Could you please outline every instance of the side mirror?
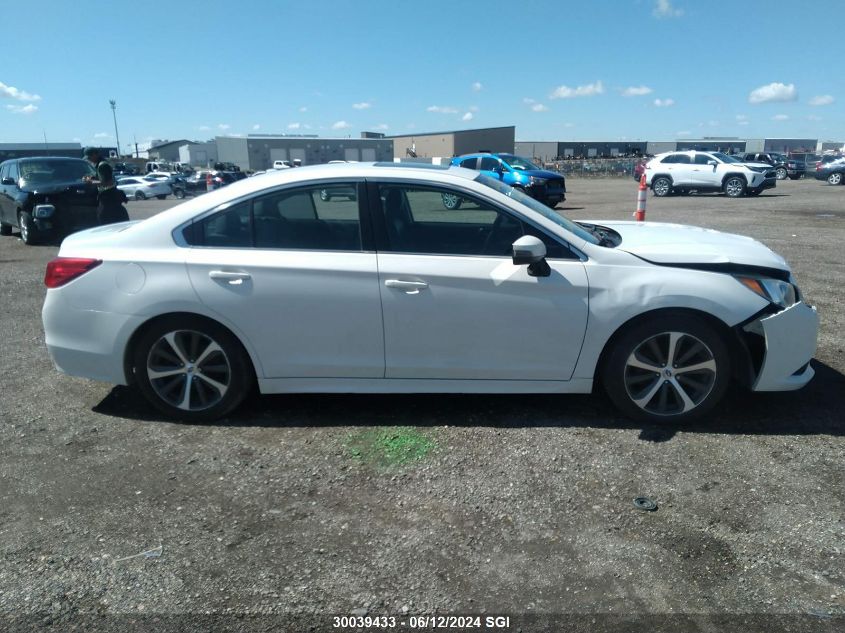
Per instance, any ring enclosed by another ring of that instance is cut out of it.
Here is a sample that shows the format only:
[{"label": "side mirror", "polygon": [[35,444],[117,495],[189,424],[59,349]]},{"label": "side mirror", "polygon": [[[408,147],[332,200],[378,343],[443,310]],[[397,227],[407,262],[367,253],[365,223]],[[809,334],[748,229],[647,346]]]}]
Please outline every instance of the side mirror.
[{"label": "side mirror", "polygon": [[2,185],[14,185],[15,183],[15,179],[8,177],[2,179]]},{"label": "side mirror", "polygon": [[708,166],[717,166],[718,164],[718,162],[714,160],[710,160],[706,162]]},{"label": "side mirror", "polygon": [[515,266],[528,264],[528,272],[530,276],[541,277],[550,276],[551,270],[545,259],[547,253],[545,245],[539,238],[529,235],[525,235],[514,242],[512,246],[513,250],[512,261]]}]

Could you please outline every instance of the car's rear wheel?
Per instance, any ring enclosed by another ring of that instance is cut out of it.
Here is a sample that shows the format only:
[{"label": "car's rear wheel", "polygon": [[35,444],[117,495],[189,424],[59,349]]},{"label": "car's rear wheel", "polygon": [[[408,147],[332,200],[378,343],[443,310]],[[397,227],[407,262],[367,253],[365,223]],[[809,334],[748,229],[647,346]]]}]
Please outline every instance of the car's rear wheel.
[{"label": "car's rear wheel", "polygon": [[161,320],[142,334],[134,348],[133,365],[139,388],[149,402],[167,416],[188,421],[205,422],[222,417],[239,405],[249,391],[254,381],[252,368],[240,342],[222,326],[206,319],[185,317]]},{"label": "car's rear wheel", "polygon": [[725,181],[724,188],[725,194],[729,197],[736,198],[744,195],[746,188],[746,182],[741,176],[731,176]]},{"label": "car's rear wheel", "polygon": [[176,189],[173,194],[176,199],[184,199],[185,197],[185,191],[182,189]]},{"label": "car's rear wheel", "polygon": [[694,315],[669,314],[638,322],[629,328],[615,341],[603,369],[604,386],[611,399],[620,410],[634,419],[652,422],[681,422],[701,417],[713,409],[723,397],[728,385],[730,374],[730,357],[727,347],[718,332],[703,319]]},{"label": "car's rear wheel", "polygon": [[660,197],[668,196],[672,191],[672,183],[669,178],[661,176],[654,179],[652,183],[652,189],[655,196]]},{"label": "car's rear wheel", "polygon": [[788,173],[785,167],[780,167],[776,169],[776,178],[779,180],[784,180],[788,177]]},{"label": "car's rear wheel", "polygon": [[145,200],[146,196],[141,190],[135,192],[134,197],[137,200]]},{"label": "car's rear wheel", "polygon": [[838,185],[842,184],[843,180],[843,174],[840,172],[833,172],[827,177],[827,182],[832,185]]},{"label": "car's rear wheel", "polygon": [[8,236],[12,234],[12,225],[6,223],[0,222],[0,236]]},{"label": "car's rear wheel", "polygon": [[462,203],[462,199],[457,195],[448,193],[441,194],[442,203],[445,208],[449,210],[455,210],[459,209]]},{"label": "car's rear wheel", "polygon": [[31,245],[36,243],[36,234],[37,230],[30,214],[23,211],[19,213],[18,220],[21,239],[26,245]]}]

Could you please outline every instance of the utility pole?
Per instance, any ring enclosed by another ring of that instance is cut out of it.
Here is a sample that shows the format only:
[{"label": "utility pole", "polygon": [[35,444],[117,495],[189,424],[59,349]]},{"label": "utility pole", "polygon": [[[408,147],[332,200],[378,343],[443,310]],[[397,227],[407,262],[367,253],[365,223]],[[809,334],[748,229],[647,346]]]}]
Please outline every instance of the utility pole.
[{"label": "utility pole", "polygon": [[49,153],[49,148],[46,135],[46,131],[43,129],[42,128],[43,138],[44,136],[45,152],[48,153]]},{"label": "utility pole", "polygon": [[115,135],[117,147],[118,158],[120,158],[120,146],[118,130],[116,119],[116,100],[112,99],[109,102],[113,113],[113,117],[115,130]]},{"label": "utility pole", "polygon": [[135,148],[135,158],[138,159],[139,157],[138,145],[137,141],[137,137],[133,135],[134,144]]}]

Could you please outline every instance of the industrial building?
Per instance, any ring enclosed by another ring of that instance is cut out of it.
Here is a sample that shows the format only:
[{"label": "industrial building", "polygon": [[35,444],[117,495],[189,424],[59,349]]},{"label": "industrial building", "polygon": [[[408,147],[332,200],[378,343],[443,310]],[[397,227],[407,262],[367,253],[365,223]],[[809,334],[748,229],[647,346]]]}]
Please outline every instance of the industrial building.
[{"label": "industrial building", "polygon": [[393,141],[383,138],[321,138],[314,136],[282,136],[250,135],[246,137],[216,137],[217,157],[220,162],[232,163],[244,170],[266,170],[272,168],[274,161],[279,160],[300,161],[301,165],[323,164],[333,160],[360,161],[393,161]]},{"label": "industrial building", "polygon": [[632,156],[640,156],[646,153],[647,141],[584,141],[542,142],[520,141],[515,143],[514,153],[543,162],[571,158],[610,158]]},{"label": "industrial building", "polygon": [[498,127],[404,135],[384,136],[384,140],[391,140],[393,145],[393,153],[391,157],[399,159],[417,157],[421,158],[438,157],[450,158],[454,156],[476,152],[513,153],[515,148],[515,126]]}]

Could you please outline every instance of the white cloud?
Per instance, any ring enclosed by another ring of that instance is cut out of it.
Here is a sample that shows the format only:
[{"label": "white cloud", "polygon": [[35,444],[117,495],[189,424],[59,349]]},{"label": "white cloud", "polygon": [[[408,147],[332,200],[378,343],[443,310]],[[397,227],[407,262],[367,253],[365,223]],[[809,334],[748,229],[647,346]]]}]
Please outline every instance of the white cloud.
[{"label": "white cloud", "polygon": [[822,118],[816,115],[808,115],[807,118],[807,120],[812,121],[820,121],[823,119]]},{"label": "white cloud", "polygon": [[476,81],[471,86],[472,91],[477,92],[481,91],[483,89],[483,85],[480,82]]},{"label": "white cloud", "polygon": [[692,133],[688,130],[682,130],[677,132],[676,131],[676,136],[690,136],[691,134]]},{"label": "white cloud", "polygon": [[475,112],[474,113],[479,111],[479,107],[477,106],[471,106],[467,109],[471,112]]},{"label": "white cloud", "polygon": [[296,122],[288,124],[287,128],[292,130],[296,130],[301,128],[301,124],[299,122]]},{"label": "white cloud", "polygon": [[745,126],[749,125],[749,121],[747,120],[741,120],[736,123],[741,126]]},{"label": "white cloud", "polygon": [[211,129],[210,126],[205,125],[201,125],[198,129],[201,131],[207,131]]},{"label": "white cloud", "polygon": [[474,116],[472,112],[466,112],[462,117],[463,122],[464,121],[468,121],[472,120]]},{"label": "white cloud", "polygon": [[308,108],[305,106],[303,106],[299,108],[299,112],[303,113],[308,111]]},{"label": "white cloud", "polygon": [[736,116],[736,120],[739,121],[746,121],[748,120],[748,116],[747,115],[739,114],[737,115]]},{"label": "white cloud", "polygon": [[377,130],[388,130],[389,128],[389,126],[387,124],[383,123],[378,125],[374,128]]},{"label": "white cloud", "polygon": [[778,114],[771,117],[771,120],[776,121],[785,121],[789,119],[789,116],[785,114]]},{"label": "white cloud", "polygon": [[444,106],[438,106],[434,105],[426,108],[427,111],[430,112],[446,114],[454,114],[458,113],[458,110],[452,107]]},{"label": "white cloud", "polygon": [[112,138],[111,137],[111,135],[105,132],[98,132],[93,135],[93,138],[98,139]]},{"label": "white cloud", "polygon": [[652,14],[658,18],[673,18],[683,16],[683,10],[673,7],[671,0],[656,0]]},{"label": "white cloud", "polygon": [[257,131],[258,130],[261,128],[260,124],[254,124],[252,127],[252,129]]},{"label": "white cloud", "polygon": [[75,137],[71,139],[73,143],[74,142],[81,143],[81,138],[77,137]]},{"label": "white cloud", "polygon": [[829,105],[835,102],[835,98],[830,95],[818,95],[810,99],[809,105],[814,106],[822,106]]},{"label": "white cloud", "polygon": [[8,86],[0,81],[0,97],[5,98],[9,98],[21,101],[38,101],[42,99],[38,94],[31,94],[12,86]]},{"label": "white cloud", "polygon": [[657,107],[669,107],[674,105],[675,101],[670,98],[664,99],[656,98],[653,103]]},{"label": "white cloud", "polygon": [[575,127],[575,124],[570,122],[566,122],[568,123],[564,123],[564,127],[568,128],[572,128]]},{"label": "white cloud", "polygon": [[625,88],[621,93],[623,97],[642,96],[647,95],[653,92],[651,88],[644,85],[638,86],[633,86]]},{"label": "white cloud", "polygon": [[543,112],[548,111],[548,107],[541,103],[536,103],[531,106],[531,110],[535,112]]},{"label": "white cloud", "polygon": [[368,109],[372,107],[372,104],[368,102],[358,102],[360,103],[356,103],[352,104],[352,108],[359,110],[361,110]]},{"label": "white cloud", "polygon": [[230,129],[231,126],[228,124],[220,123],[222,124],[218,124],[218,128],[222,131],[226,131],[226,130]]},{"label": "white cloud", "polygon": [[536,102],[534,99],[525,97],[527,98],[523,98],[523,103],[528,104],[532,104]]},{"label": "white cloud", "polygon": [[332,125],[332,129],[335,130],[341,130],[350,128],[351,126],[350,124],[343,120],[341,120],[336,122]]},{"label": "white cloud", "polygon": [[778,82],[774,82],[767,85],[762,86],[752,91],[749,95],[748,99],[749,103],[756,104],[768,102],[787,102],[796,101],[798,97],[797,91],[794,84],[785,84]]},{"label": "white cloud", "polygon": [[552,99],[564,99],[580,97],[588,97],[603,93],[604,89],[601,81],[595,81],[597,82],[573,88],[563,85],[556,88],[548,97]]},{"label": "white cloud", "polygon": [[6,106],[8,110],[16,114],[23,114],[28,115],[38,111],[38,107],[32,104],[29,104],[22,106],[10,104]]}]

